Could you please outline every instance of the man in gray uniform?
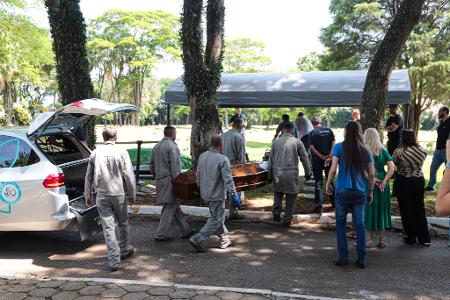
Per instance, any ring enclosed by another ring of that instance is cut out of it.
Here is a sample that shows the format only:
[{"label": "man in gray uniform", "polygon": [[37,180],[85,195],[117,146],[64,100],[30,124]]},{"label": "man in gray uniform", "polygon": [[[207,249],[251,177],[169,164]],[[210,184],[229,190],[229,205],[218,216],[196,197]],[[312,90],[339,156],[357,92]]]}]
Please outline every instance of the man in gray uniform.
[{"label": "man in gray uniform", "polygon": [[311,170],[306,150],[302,142],[292,135],[293,125],[288,121],[283,127],[281,136],[273,142],[269,162],[269,179],[273,179],[274,191],[274,202],[273,217],[274,221],[279,222],[282,209],[282,200],[284,195],[286,195],[286,206],[284,215],[281,221],[285,226],[290,226],[295,209],[297,194],[299,191],[299,179],[298,172],[299,156],[307,174],[311,174]]},{"label": "man in gray uniform", "polygon": [[[245,141],[241,134],[243,122],[240,118],[235,118],[232,123],[233,128],[222,135],[223,145],[223,153],[229,160],[231,164],[242,163],[246,163],[246,158]],[[243,219],[243,216],[238,214],[238,210],[237,206],[233,204],[233,201],[229,198],[229,220]],[[240,195],[241,201],[241,205],[243,205],[244,193],[245,192],[241,192]]]},{"label": "man in gray uniform", "polygon": [[[108,252],[108,263],[111,271],[116,271],[120,265],[120,261],[134,255],[135,249],[130,244],[130,240],[128,224],[128,205],[126,195],[128,195],[130,204],[133,204],[136,196],[136,185],[134,172],[128,152],[116,146],[117,132],[115,128],[105,128],[102,133],[105,142],[105,146],[97,149],[92,152],[90,156],[85,179],[85,193],[86,203],[89,207],[93,205],[94,193],[96,193],[96,204],[101,220],[106,244]],[[119,241],[118,243],[115,231],[115,220],[117,220],[119,231]]]},{"label": "man in gray uniform", "polygon": [[157,241],[166,241],[173,240],[173,237],[169,236],[169,231],[173,221],[175,221],[179,229],[181,238],[186,238],[190,236],[191,230],[188,224],[185,216],[181,210],[180,205],[174,193],[171,181],[181,173],[180,151],[176,143],[176,129],[172,126],[168,126],[164,128],[164,137],[153,149],[150,164],[150,171],[154,174],[156,181],[156,201],[163,204],[160,220],[155,239]]},{"label": "man in gray uniform", "polygon": [[229,232],[224,224],[225,220],[225,202],[227,198],[227,191],[231,193],[234,197],[238,198],[231,172],[228,158],[221,154],[223,143],[221,136],[213,136],[211,140],[212,148],[200,155],[197,168],[197,184],[200,190],[201,198],[208,204],[210,212],[210,216],[204,226],[199,233],[191,237],[189,241],[194,248],[199,252],[204,252],[200,244],[212,235],[216,233],[220,237],[219,248],[224,249],[228,247],[231,243],[229,239]]}]

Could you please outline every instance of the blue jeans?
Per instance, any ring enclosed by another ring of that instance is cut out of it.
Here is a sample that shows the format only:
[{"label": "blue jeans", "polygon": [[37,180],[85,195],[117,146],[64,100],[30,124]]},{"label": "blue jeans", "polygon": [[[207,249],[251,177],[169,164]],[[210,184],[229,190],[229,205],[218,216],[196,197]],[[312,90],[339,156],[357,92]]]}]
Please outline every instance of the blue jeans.
[{"label": "blue jeans", "polygon": [[[357,259],[358,263],[365,264],[366,262],[366,243],[365,220],[365,200],[366,196],[363,192],[358,198],[345,190],[337,191],[335,198],[336,218],[336,227],[337,245],[339,253],[339,260],[342,262],[348,262],[348,250],[346,232],[347,214],[350,208],[352,209],[352,213],[354,225],[356,231],[357,253]],[[355,199],[350,199],[352,197]]]},{"label": "blue jeans", "polygon": [[436,183],[437,177],[437,172],[441,165],[446,163],[446,149],[436,149],[433,155],[432,161],[430,169],[430,177],[428,185],[428,187],[434,188]]}]

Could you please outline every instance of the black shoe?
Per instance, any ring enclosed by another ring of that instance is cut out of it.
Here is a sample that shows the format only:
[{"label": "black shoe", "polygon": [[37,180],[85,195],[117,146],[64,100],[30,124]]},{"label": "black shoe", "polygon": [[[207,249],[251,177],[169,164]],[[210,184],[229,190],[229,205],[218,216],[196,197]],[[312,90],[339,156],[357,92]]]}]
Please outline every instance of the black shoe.
[{"label": "black shoe", "polygon": [[169,237],[169,236],[167,237],[156,237],[153,239],[157,242],[161,242],[172,241],[174,240],[174,237]]},{"label": "black shoe", "polygon": [[190,232],[185,235],[180,236],[181,239],[187,239],[191,237],[197,233],[197,230],[195,229],[191,229]]},{"label": "black shoe", "polygon": [[197,244],[194,242],[190,240],[189,241],[189,242],[194,249],[199,253],[201,253],[205,252],[203,248],[202,249],[201,245]]},{"label": "black shoe", "polygon": [[362,269],[364,269],[368,266],[367,265],[366,263],[361,263],[363,262],[356,261],[355,264],[356,266]]},{"label": "black shoe", "polygon": [[337,260],[333,262],[335,266],[346,266],[348,265],[348,261]]},{"label": "black shoe", "polygon": [[435,190],[435,189],[429,186],[428,185],[425,189],[425,191],[430,192]]},{"label": "black shoe", "polygon": [[228,220],[240,220],[246,218],[243,215],[239,214],[231,214],[230,216],[229,214]]},{"label": "black shoe", "polygon": [[286,227],[290,227],[292,223],[293,222],[282,222],[282,226]]},{"label": "black shoe", "polygon": [[113,272],[117,271],[119,269],[119,265],[115,265],[111,266],[110,264],[109,269],[112,273]]},{"label": "black shoe", "polygon": [[133,246],[132,248],[128,250],[123,253],[122,252],[120,256],[122,261],[123,260],[124,260],[132,256],[135,252],[135,248]]},{"label": "black shoe", "polygon": [[273,221],[276,222],[280,222],[281,220],[280,214],[273,213]]},{"label": "black shoe", "polygon": [[419,245],[427,247],[430,247],[431,243],[429,242],[419,242]]},{"label": "black shoe", "polygon": [[404,243],[408,245],[415,245],[416,243],[416,241],[411,240],[407,238],[404,238],[402,239],[403,243]]}]

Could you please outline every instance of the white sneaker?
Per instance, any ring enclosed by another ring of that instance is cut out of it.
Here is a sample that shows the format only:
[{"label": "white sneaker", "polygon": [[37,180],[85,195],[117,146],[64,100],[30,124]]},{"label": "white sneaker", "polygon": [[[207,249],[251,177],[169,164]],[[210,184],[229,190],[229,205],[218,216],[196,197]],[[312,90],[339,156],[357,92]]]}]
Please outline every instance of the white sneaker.
[{"label": "white sneaker", "polygon": [[220,240],[219,244],[219,248],[221,249],[225,249],[231,245],[232,244],[230,240],[228,239],[224,240]]}]

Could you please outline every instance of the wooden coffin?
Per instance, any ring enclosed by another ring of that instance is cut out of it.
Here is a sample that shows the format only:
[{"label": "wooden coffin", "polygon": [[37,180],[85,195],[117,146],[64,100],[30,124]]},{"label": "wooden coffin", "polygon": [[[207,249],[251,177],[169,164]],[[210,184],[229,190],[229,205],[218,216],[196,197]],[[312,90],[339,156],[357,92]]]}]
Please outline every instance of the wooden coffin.
[{"label": "wooden coffin", "polygon": [[244,164],[238,164],[232,165],[231,169],[233,178],[237,191],[243,191],[260,187],[266,185],[267,177],[267,171],[259,166],[259,163],[246,163]]},{"label": "wooden coffin", "polygon": [[[244,164],[236,164],[231,166],[232,175],[237,191],[243,191],[257,188],[266,185],[267,175],[267,171],[259,166],[259,163],[248,163]],[[177,198],[184,200],[192,200],[199,197],[199,191],[196,182],[196,176],[194,171],[180,173],[172,182],[174,192]]]},{"label": "wooden coffin", "polygon": [[172,180],[172,184],[174,191],[176,197],[183,200],[191,200],[195,199],[199,197],[199,191],[196,182],[196,175],[194,171],[188,171],[179,174],[176,178]]}]

